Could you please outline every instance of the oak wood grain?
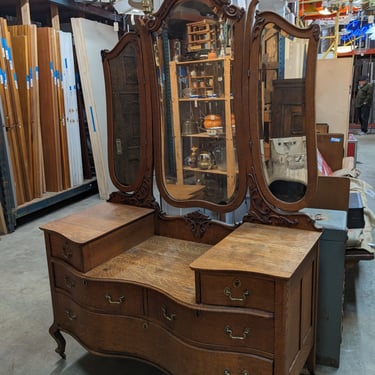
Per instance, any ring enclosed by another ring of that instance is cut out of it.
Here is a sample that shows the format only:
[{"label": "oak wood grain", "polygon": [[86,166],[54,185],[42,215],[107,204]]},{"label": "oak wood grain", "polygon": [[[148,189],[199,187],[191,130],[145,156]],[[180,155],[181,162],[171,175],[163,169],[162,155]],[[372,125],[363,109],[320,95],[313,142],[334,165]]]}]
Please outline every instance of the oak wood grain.
[{"label": "oak wood grain", "polygon": [[191,267],[196,270],[227,271],[250,272],[255,274],[264,275],[271,277],[286,278],[290,278],[297,268],[320,237],[321,233],[312,231],[247,223],[243,223],[240,227],[235,230],[220,242],[214,246],[201,257],[193,262],[192,261]]},{"label": "oak wood grain", "polygon": [[185,303],[194,303],[195,299],[195,279],[194,272],[189,268],[189,264],[203,253],[210,248],[210,245],[202,244],[160,236],[153,236],[148,239],[140,243],[127,251],[89,271],[86,275],[94,278],[122,280],[135,283],[146,286],[150,286],[176,299]]}]

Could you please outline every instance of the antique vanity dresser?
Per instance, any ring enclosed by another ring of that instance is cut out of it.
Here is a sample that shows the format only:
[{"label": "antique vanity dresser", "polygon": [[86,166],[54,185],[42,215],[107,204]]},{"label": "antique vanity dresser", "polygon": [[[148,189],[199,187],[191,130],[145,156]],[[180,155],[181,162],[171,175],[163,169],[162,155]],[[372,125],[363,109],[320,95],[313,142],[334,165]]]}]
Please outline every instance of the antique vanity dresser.
[{"label": "antique vanity dresser", "polygon": [[[314,371],[319,232],[310,218],[298,212],[314,194],[317,180],[314,110],[315,64],[319,31],[316,26],[300,30],[272,12],[257,13],[255,0],[246,12],[220,0],[166,0],[158,12],[137,19],[134,30],[125,34],[113,50],[103,52],[108,117],[109,165],[111,176],[118,189],[107,202],[42,226],[46,243],[54,317],[50,332],[58,344],[56,352],[65,358],[65,341],[62,332],[72,336],[91,352],[101,355],[131,357],[147,362],[171,375],[272,375],[299,374],[303,368]],[[231,214],[245,211],[240,220],[230,221]]]}]

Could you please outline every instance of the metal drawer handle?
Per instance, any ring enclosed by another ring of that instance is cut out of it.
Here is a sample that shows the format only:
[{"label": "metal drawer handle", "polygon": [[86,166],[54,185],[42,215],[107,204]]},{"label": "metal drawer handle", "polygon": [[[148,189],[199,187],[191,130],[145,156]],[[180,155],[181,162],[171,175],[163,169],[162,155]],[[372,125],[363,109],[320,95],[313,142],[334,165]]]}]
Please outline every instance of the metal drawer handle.
[{"label": "metal drawer handle", "polygon": [[67,316],[70,321],[72,321],[76,319],[77,319],[77,317],[72,311],[68,310],[65,311]]},{"label": "metal drawer handle", "polygon": [[171,314],[169,315],[167,311],[167,308],[164,304],[161,308],[163,313],[163,317],[167,320],[169,321],[173,321],[176,320],[176,314]]},{"label": "metal drawer handle", "polygon": [[243,332],[242,336],[233,336],[233,332],[230,326],[229,325],[225,327],[225,332],[231,339],[236,340],[244,340],[248,336],[250,332],[249,328],[245,328]]},{"label": "metal drawer handle", "polygon": [[224,293],[231,301],[237,301],[244,302],[250,294],[249,290],[246,289],[243,293],[242,297],[237,298],[232,296],[232,293],[230,288],[225,286]]},{"label": "metal drawer handle", "polygon": [[[240,375],[249,375],[249,372],[247,370],[243,370]],[[231,375],[231,374],[230,370],[226,369],[224,371],[224,375]]]},{"label": "metal drawer handle", "polygon": [[65,276],[64,279],[65,284],[67,288],[71,289],[75,287],[75,284],[73,280],[72,280],[67,276]]},{"label": "metal drawer handle", "polygon": [[125,296],[120,296],[118,300],[116,301],[112,300],[112,297],[108,294],[106,294],[105,297],[107,301],[111,304],[119,304],[117,305],[122,304],[125,300]]}]

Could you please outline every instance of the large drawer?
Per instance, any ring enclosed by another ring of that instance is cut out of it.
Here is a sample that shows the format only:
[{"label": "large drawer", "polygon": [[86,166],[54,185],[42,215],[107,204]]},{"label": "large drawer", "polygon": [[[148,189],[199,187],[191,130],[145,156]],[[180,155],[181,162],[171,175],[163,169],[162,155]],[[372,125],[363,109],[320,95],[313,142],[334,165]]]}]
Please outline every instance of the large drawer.
[{"label": "large drawer", "polygon": [[270,279],[258,278],[239,273],[232,273],[208,272],[200,271],[197,286],[197,302],[200,303],[215,305],[241,307],[258,309],[271,312],[275,311],[274,301],[275,297],[275,290],[274,281]]},{"label": "large drawer", "polygon": [[190,345],[175,337],[172,333],[153,323],[139,318],[98,314],[84,309],[64,295],[56,293],[55,323],[58,328],[71,334],[89,349],[102,354],[131,356],[148,361],[170,374],[177,375],[195,375],[199,374],[222,375],[254,374],[259,375],[273,375],[273,361],[258,356],[231,352],[207,350]]},{"label": "large drawer", "polygon": [[179,304],[160,293],[152,290],[147,290],[147,304],[148,314],[151,319],[166,328],[179,337],[191,340],[197,343],[246,352],[269,353],[271,357],[274,352],[274,321],[272,313],[267,313],[255,310],[211,308],[203,308],[197,309]]},{"label": "large drawer", "polygon": [[123,282],[103,281],[97,281],[86,278],[77,273],[70,267],[64,264],[57,262],[52,262],[54,286],[65,291],[78,303],[88,308],[100,311],[106,313],[115,313],[127,315],[144,315],[143,298],[143,289],[137,285],[127,284]]}]

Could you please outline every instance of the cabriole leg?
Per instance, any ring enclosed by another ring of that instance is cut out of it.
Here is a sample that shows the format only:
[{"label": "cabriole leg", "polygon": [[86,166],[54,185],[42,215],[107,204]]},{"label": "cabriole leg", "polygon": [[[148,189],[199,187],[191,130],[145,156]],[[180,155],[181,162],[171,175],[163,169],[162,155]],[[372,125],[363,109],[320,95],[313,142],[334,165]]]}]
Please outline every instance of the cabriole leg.
[{"label": "cabriole leg", "polygon": [[57,352],[64,360],[66,357],[65,352],[66,342],[60,331],[54,323],[50,328],[49,331],[50,335],[54,338],[57,344],[57,348],[55,350],[56,354]]}]

